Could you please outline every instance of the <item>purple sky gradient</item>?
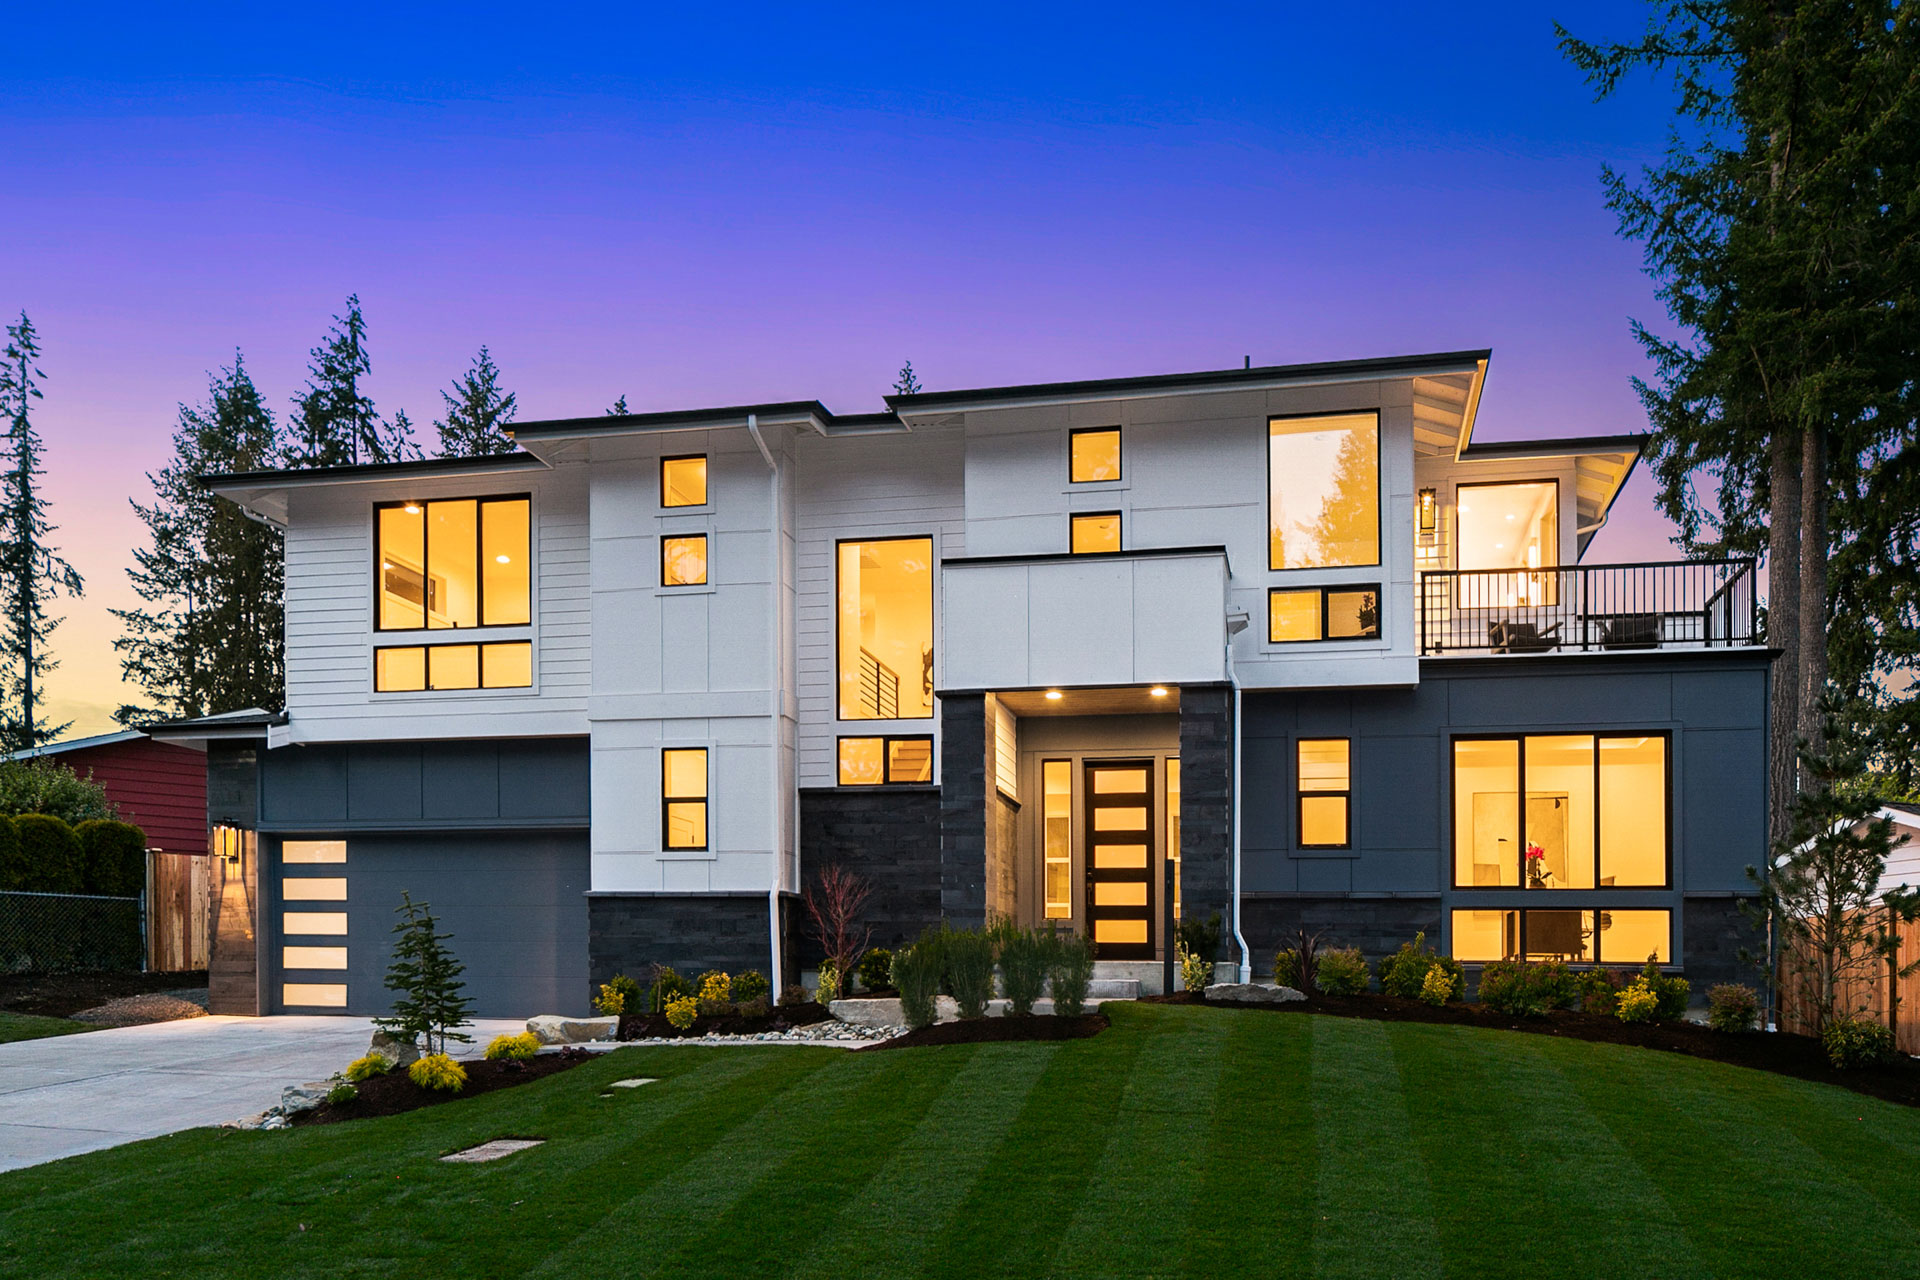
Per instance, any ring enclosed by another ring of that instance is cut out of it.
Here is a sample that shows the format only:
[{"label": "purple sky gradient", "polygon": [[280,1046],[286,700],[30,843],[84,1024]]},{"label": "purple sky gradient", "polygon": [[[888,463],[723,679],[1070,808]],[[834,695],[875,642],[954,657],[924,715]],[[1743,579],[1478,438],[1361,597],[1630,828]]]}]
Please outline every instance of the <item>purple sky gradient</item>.
[{"label": "purple sky gradient", "polygon": [[[178,403],[203,398],[208,372],[240,350],[277,411],[300,386],[307,354],[349,292],[359,292],[371,327],[372,393],[383,413],[404,407],[429,434],[442,389],[487,342],[528,418],[596,413],[624,392],[635,411],[816,396],[838,411],[874,409],[906,357],[931,389],[1491,346],[1495,350],[1477,439],[1620,432],[1646,425],[1627,379],[1646,368],[1627,319],[1663,320],[1635,247],[1619,240],[1598,188],[1602,162],[1632,170],[1663,144],[1665,98],[1650,85],[1598,106],[1555,50],[1550,11],[1520,6],[1149,10],[970,9],[962,26],[949,14],[733,12],[711,24],[630,9],[551,20],[526,7],[360,20],[320,32],[243,9],[184,28],[176,15],[138,10],[31,19],[20,39],[37,54],[0,86],[0,312],[29,311],[44,336],[47,399],[40,414],[60,545],[89,582],[57,638],[54,713],[94,732],[122,700],[110,607],[133,603],[124,571],[143,532],[127,505],[166,458]],[[1669,557],[1669,531],[1638,474],[1587,556],[1593,562]],[[1628,3],[1568,7],[1582,35],[1630,36],[1643,10]]]}]

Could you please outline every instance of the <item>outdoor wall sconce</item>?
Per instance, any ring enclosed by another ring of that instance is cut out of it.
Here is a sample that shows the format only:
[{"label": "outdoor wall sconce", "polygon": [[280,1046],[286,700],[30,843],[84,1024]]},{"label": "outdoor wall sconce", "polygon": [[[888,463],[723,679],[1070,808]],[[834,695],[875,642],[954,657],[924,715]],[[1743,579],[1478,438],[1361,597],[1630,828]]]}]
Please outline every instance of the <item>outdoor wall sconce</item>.
[{"label": "outdoor wall sconce", "polygon": [[1432,486],[1418,490],[1418,532],[1424,536],[1432,536],[1437,530],[1437,492]]}]

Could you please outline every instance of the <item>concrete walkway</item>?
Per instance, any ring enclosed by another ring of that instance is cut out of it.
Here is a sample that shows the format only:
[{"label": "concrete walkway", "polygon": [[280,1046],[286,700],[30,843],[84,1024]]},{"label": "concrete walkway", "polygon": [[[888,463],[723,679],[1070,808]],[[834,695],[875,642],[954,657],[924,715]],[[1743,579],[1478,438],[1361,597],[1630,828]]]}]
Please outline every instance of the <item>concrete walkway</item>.
[{"label": "concrete walkway", "polygon": [[[217,1016],[0,1044],[0,1172],[257,1113],[278,1102],[284,1086],[325,1078],[365,1052],[372,1030],[369,1018],[292,1016],[249,1018]],[[476,1042],[466,1050],[475,1054],[496,1034],[524,1030],[523,1022],[484,1018],[466,1029]]]}]

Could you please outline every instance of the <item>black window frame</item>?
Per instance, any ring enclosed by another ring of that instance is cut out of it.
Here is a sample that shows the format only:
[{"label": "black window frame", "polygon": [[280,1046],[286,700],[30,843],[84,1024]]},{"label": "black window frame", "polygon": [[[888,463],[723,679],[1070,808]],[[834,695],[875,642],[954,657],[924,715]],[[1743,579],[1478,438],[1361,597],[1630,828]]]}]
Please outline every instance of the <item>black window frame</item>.
[{"label": "black window frame", "polygon": [[[937,717],[938,697],[929,698],[929,709],[925,715],[866,718],[849,718],[842,714],[840,683],[844,659],[840,619],[841,582],[841,554],[843,546],[912,541],[927,543],[929,556],[929,572],[937,575],[940,563],[938,539],[932,531],[894,534],[879,534],[838,538],[833,541],[832,582],[832,606],[834,613],[833,717],[836,724],[887,724],[932,721]],[[940,642],[939,623],[938,581],[936,576],[932,598],[929,605],[929,641],[932,660],[937,663]],[[871,737],[880,735],[868,733],[846,735],[856,737]]]},{"label": "black window frame", "polygon": [[[1267,643],[1273,645],[1332,643],[1340,644],[1373,642],[1383,639],[1384,609],[1384,594],[1379,583],[1335,583],[1268,587],[1269,601]],[[1318,637],[1301,640],[1274,639],[1272,628],[1272,598],[1280,594],[1302,594],[1316,591],[1320,593],[1319,617],[1320,625]],[[1371,632],[1353,636],[1333,636],[1329,634],[1329,598],[1331,594],[1371,592],[1375,599],[1376,618]]]},{"label": "black window frame", "polygon": [[[664,511],[697,511],[712,506],[712,472],[710,455],[706,453],[690,453],[675,455],[663,455],[659,460],[658,476],[659,488],[658,496],[660,509]],[[667,465],[672,462],[683,462],[697,459],[706,464],[705,473],[706,497],[701,503],[671,503],[667,501],[668,489],[666,475]]]},{"label": "black window frame", "polygon": [[[932,734],[854,734],[836,735],[835,772],[835,786],[865,790],[887,787],[932,786],[937,782],[931,771],[934,738]],[[864,741],[877,740],[881,742],[882,776],[881,781],[869,783],[842,781],[840,775],[840,745],[848,741]],[[897,780],[892,777],[891,746],[897,742],[925,742],[928,747],[930,777],[925,780]]]},{"label": "black window frame", "polygon": [[[1263,558],[1270,573],[1296,572],[1345,571],[1384,567],[1385,548],[1388,544],[1386,527],[1387,506],[1384,477],[1385,450],[1383,412],[1378,405],[1353,408],[1289,414],[1267,414],[1263,425],[1265,476],[1266,549]],[[1374,420],[1376,456],[1376,557],[1372,562],[1334,565],[1310,565],[1276,566],[1272,564],[1273,496],[1273,426],[1275,422],[1335,418],[1371,414]]]},{"label": "black window frame", "polygon": [[[535,612],[535,569],[532,549],[534,520],[531,492],[477,496],[458,495],[429,498],[414,498],[372,504],[372,608],[373,630],[376,634],[399,634],[413,632],[470,632],[532,626]],[[471,502],[476,503],[474,553],[476,625],[469,627],[436,627],[429,625],[424,597],[422,604],[423,624],[413,627],[388,627],[383,622],[382,597],[384,593],[383,551],[380,512],[414,506],[421,507],[422,535],[422,572],[424,581],[432,561],[427,510],[434,503]],[[525,555],[527,570],[527,620],[522,622],[486,623],[486,592],[483,554],[485,521],[483,508],[491,503],[526,502],[528,531]]]},{"label": "black window frame", "polygon": [[[1671,891],[1674,887],[1674,735],[1671,729],[1631,730],[1589,730],[1567,725],[1516,732],[1450,734],[1447,741],[1447,791],[1449,882],[1452,889],[1504,895],[1522,893],[1565,895]],[[1524,866],[1516,866],[1521,882],[1514,885],[1464,885],[1459,882],[1459,833],[1456,743],[1467,741],[1516,742],[1518,754],[1518,814],[1515,844],[1520,858],[1524,861],[1527,787],[1526,739],[1530,737],[1566,737],[1585,736],[1594,740],[1594,887],[1530,889],[1525,883]],[[1600,786],[1601,741],[1605,739],[1658,737],[1663,740],[1664,830],[1663,880],[1657,884],[1601,885],[1602,845]]]},{"label": "black window frame", "polygon": [[[711,537],[706,530],[696,532],[680,533],[663,532],[660,537],[659,562],[659,589],[673,591],[705,587],[711,584]],[[697,539],[703,543],[703,578],[697,582],[667,583],[667,547],[670,542],[692,540]]]},{"label": "black window frame", "polygon": [[[485,641],[471,640],[451,641],[434,644],[421,643],[413,644],[375,645],[373,652],[373,691],[377,694],[443,694],[466,693],[495,690],[523,690],[533,688],[532,654],[533,644],[531,639]],[[435,689],[430,685],[431,659],[428,650],[473,647],[476,651],[477,684],[467,688]],[[485,683],[485,649],[522,645],[529,649],[529,678],[526,684],[504,685],[489,685]],[[379,655],[384,653],[418,649],[423,655],[423,685],[417,689],[383,689],[379,687]]]},{"label": "black window frame", "polygon": [[[1620,905],[1612,906],[1601,904],[1463,906],[1456,903],[1449,906],[1446,923],[1449,955],[1454,956],[1458,949],[1453,916],[1462,911],[1489,911],[1512,912],[1517,915],[1516,961],[1525,962],[1530,950],[1528,946],[1528,917],[1535,913],[1572,912],[1593,913],[1595,920],[1593,954],[1589,959],[1564,962],[1576,966],[1633,968],[1645,965],[1647,957],[1642,955],[1627,959],[1607,957],[1601,938],[1607,928],[1599,922],[1600,915],[1614,913],[1659,913],[1667,916],[1667,958],[1658,962],[1664,968],[1675,967],[1674,919],[1676,908],[1669,906]],[[1481,965],[1502,962],[1498,960],[1468,959],[1459,963]]]},{"label": "black window frame", "polygon": [[[1068,481],[1070,485],[1090,485],[1119,483],[1125,479],[1126,474],[1124,430],[1120,424],[1069,429],[1068,435]],[[1084,480],[1075,479],[1073,466],[1074,440],[1083,434],[1115,434],[1118,474],[1109,478]]]},{"label": "black window frame", "polygon": [[[1349,736],[1320,736],[1302,736],[1294,740],[1295,844],[1300,850],[1350,850],[1353,846],[1353,810],[1352,805],[1354,760],[1353,739]],[[1343,790],[1309,790],[1302,785],[1300,749],[1306,743],[1343,742],[1347,749],[1347,787]],[[1344,839],[1337,844],[1309,843],[1305,838],[1305,803],[1308,797],[1323,798],[1338,797],[1344,801]]]},{"label": "black window frame", "polygon": [[[660,819],[660,844],[662,852],[706,852],[711,850],[712,840],[711,814],[712,762],[710,747],[703,745],[691,746],[664,746],[660,748]],[[697,752],[703,756],[703,792],[698,796],[676,796],[668,794],[666,757],[670,752]],[[670,807],[675,804],[688,805],[696,803],[701,807],[703,840],[700,845],[670,844]]]},{"label": "black window frame", "polygon": [[[1083,555],[1113,554],[1124,550],[1124,513],[1116,509],[1109,511],[1069,512],[1069,555]],[[1110,550],[1102,551],[1076,551],[1073,545],[1073,535],[1076,522],[1085,519],[1096,519],[1110,517],[1116,521],[1116,546]]]}]

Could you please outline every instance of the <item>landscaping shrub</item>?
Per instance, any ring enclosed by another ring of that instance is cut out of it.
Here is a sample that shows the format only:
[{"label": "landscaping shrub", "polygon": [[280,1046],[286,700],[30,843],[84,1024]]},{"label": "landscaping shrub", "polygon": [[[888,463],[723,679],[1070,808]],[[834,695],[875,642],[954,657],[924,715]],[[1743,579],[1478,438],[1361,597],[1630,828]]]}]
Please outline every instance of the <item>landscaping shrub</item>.
[{"label": "landscaping shrub", "polygon": [[24,890],[28,877],[28,871],[14,823],[11,817],[0,815],[0,891]]},{"label": "landscaping shrub", "polygon": [[368,1054],[351,1062],[345,1072],[346,1079],[356,1083],[372,1078],[385,1075],[393,1070],[394,1064],[381,1054]]},{"label": "landscaping shrub", "polygon": [[652,1012],[663,1013],[672,1000],[694,994],[694,988],[690,982],[669,965],[657,963],[652,966],[649,974],[650,982],[650,1004]]},{"label": "landscaping shrub", "polygon": [[754,1018],[765,1017],[771,1012],[771,1005],[767,995],[763,993],[749,1000],[735,1002],[734,1011],[742,1017]]},{"label": "landscaping shrub", "polygon": [[1182,944],[1177,944],[1177,957],[1180,973],[1180,979],[1184,989],[1190,992],[1201,993],[1212,982],[1213,964],[1200,955],[1189,950]]},{"label": "landscaping shrub", "polygon": [[602,984],[592,1002],[595,1012],[604,1017],[617,1017],[625,1012],[627,1005],[625,993],[609,984]]},{"label": "landscaping shrub", "polygon": [[947,979],[963,1020],[985,1017],[988,1004],[992,997],[995,960],[993,939],[984,931],[947,931],[944,941]]},{"label": "landscaping shrub", "polygon": [[1277,985],[1301,990],[1301,983],[1298,952],[1292,948],[1281,948],[1276,952],[1273,968],[1273,976]]},{"label": "landscaping shrub", "polygon": [[1096,949],[1091,939],[1079,934],[1059,937],[1056,947],[1051,979],[1055,1013],[1059,1016],[1076,1017],[1083,1015],[1094,969]]},{"label": "landscaping shrub", "polygon": [[392,929],[397,936],[384,985],[395,994],[391,1015],[374,1019],[375,1027],[403,1041],[414,1042],[424,1036],[426,1048],[444,1057],[448,1041],[471,1043],[471,1037],[457,1029],[468,1021],[472,1002],[463,994],[464,986],[460,978],[465,966],[443,945],[452,935],[437,933],[437,920],[427,903],[413,903],[409,893],[403,890],[401,906],[395,910],[403,919]]},{"label": "landscaping shrub", "polygon": [[1178,946],[1195,955],[1205,958],[1218,957],[1222,940],[1222,916],[1217,910],[1204,920],[1194,917],[1183,918],[1178,924],[1176,930]]},{"label": "landscaping shrub", "polygon": [[795,1006],[810,1003],[813,997],[811,992],[803,986],[798,984],[789,984],[781,991],[779,1003],[784,1006]]},{"label": "landscaping shrub", "polygon": [[1455,990],[1464,988],[1464,971],[1458,961],[1448,956],[1441,956],[1425,944],[1423,930],[1411,942],[1403,943],[1397,951],[1381,960],[1379,967],[1381,989],[1385,994],[1404,999],[1420,999],[1425,986],[1428,971],[1437,966],[1443,968],[1454,980]]},{"label": "landscaping shrub", "polygon": [[1577,978],[1579,990],[1579,1006],[1582,1012],[1611,1017],[1617,1014],[1618,999],[1622,985],[1621,976],[1611,971],[1596,968],[1581,972]]},{"label": "landscaping shrub", "polygon": [[703,1015],[716,1016],[729,1012],[732,1004],[732,985],[730,975],[719,971],[707,971],[701,975],[697,997],[698,1011]]},{"label": "landscaping shrub", "polygon": [[1883,1024],[1860,1018],[1840,1018],[1828,1024],[1822,1034],[1822,1043],[1833,1066],[1838,1069],[1856,1069],[1886,1064],[1895,1060],[1899,1056],[1893,1032]]},{"label": "landscaping shrub", "polygon": [[770,983],[766,975],[757,970],[749,969],[732,980],[732,997],[736,1002],[749,1003],[759,1000],[765,1001],[771,994]]},{"label": "landscaping shrub", "polygon": [[601,1010],[603,1016],[616,1016],[620,1014],[637,1014],[644,1011],[647,992],[639,980],[625,974],[613,976],[601,989],[603,994],[610,990],[620,995],[621,1003],[617,1010]]},{"label": "landscaping shrub", "polygon": [[13,824],[18,838],[21,859],[25,869],[23,888],[30,891],[54,893],[79,893],[84,891],[84,867],[82,850],[72,828],[59,818],[37,813],[26,813],[16,817]]},{"label": "landscaping shrub", "polygon": [[1579,979],[1561,961],[1533,964],[1511,961],[1489,962],[1482,970],[1479,987],[1479,1001],[1498,1012],[1511,1016],[1543,1016],[1551,1010],[1573,1007],[1580,995]]},{"label": "landscaping shrub", "polygon": [[672,1000],[667,1004],[665,1012],[668,1022],[675,1030],[685,1031],[691,1028],[699,1015],[699,1001],[693,996],[682,996]]},{"label": "landscaping shrub", "polygon": [[873,948],[863,956],[857,970],[859,982],[864,989],[871,991],[886,989],[894,985],[891,969],[893,961],[893,953],[885,948]]},{"label": "landscaping shrub", "polygon": [[136,825],[109,819],[88,819],[73,829],[80,847],[84,893],[126,897],[136,896],[146,891],[146,834]]},{"label": "landscaping shrub", "polygon": [[1712,1030],[1727,1033],[1746,1033],[1754,1030],[1758,1023],[1759,1005],[1757,992],[1751,987],[1741,984],[1718,984],[1709,989],[1709,1025]]},{"label": "landscaping shrub", "polygon": [[1053,961],[1055,942],[1053,935],[1035,930],[1012,928],[1002,934],[999,957],[1005,996],[1009,1002],[1011,1014],[1030,1015],[1037,1000],[1042,996]]},{"label": "landscaping shrub", "polygon": [[1436,1007],[1445,1005],[1458,993],[1457,979],[1443,967],[1436,965],[1428,969],[1423,985],[1420,997],[1423,1002]]},{"label": "landscaping shrub", "polygon": [[1643,1023],[1656,1021],[1658,1013],[1658,997],[1654,991],[1637,979],[1620,993],[1616,1002],[1616,1015],[1623,1023]]},{"label": "landscaping shrub", "polygon": [[892,959],[891,976],[900,994],[904,1018],[908,1026],[915,1029],[932,1024],[936,1018],[936,1002],[941,980],[939,953],[922,942],[903,949]]},{"label": "landscaping shrub", "polygon": [[326,1100],[330,1105],[339,1106],[351,1102],[357,1098],[358,1090],[353,1084],[343,1082],[333,1086],[326,1095]]},{"label": "landscaping shrub", "polygon": [[525,1061],[536,1056],[541,1046],[540,1037],[530,1032],[497,1035],[489,1044],[484,1055],[487,1060]]},{"label": "landscaping shrub", "polygon": [[467,1078],[465,1070],[460,1064],[444,1053],[435,1053],[423,1057],[408,1067],[408,1077],[416,1086],[435,1091],[458,1092],[463,1088]]},{"label": "landscaping shrub", "polygon": [[815,1001],[824,1007],[837,997],[839,986],[839,976],[830,960],[821,964],[817,972],[817,985],[814,997]]},{"label": "landscaping shrub", "polygon": [[1370,971],[1363,954],[1356,948],[1333,948],[1320,953],[1317,959],[1316,985],[1321,992],[1333,996],[1353,996],[1367,993],[1370,985]]},{"label": "landscaping shrub", "polygon": [[1691,986],[1685,979],[1662,974],[1655,958],[1650,956],[1645,967],[1634,982],[1652,992],[1656,998],[1655,1020],[1665,1022],[1677,1021],[1685,1015]]}]

